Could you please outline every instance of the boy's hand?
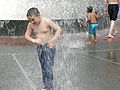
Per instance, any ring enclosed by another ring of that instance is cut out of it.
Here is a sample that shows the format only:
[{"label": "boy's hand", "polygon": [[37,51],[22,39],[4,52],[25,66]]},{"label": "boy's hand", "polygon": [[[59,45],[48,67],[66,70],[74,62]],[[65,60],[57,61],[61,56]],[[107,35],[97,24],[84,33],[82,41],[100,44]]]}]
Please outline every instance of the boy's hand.
[{"label": "boy's hand", "polygon": [[103,13],[106,14],[108,13],[108,10],[104,8]]},{"label": "boy's hand", "polygon": [[98,14],[97,10],[96,12],[95,10],[95,14]]},{"label": "boy's hand", "polygon": [[55,41],[53,40],[49,40],[48,43],[48,45],[46,45],[50,48],[53,48],[55,45]]},{"label": "boy's hand", "polygon": [[88,28],[88,23],[87,22],[84,24],[86,28],[87,26]]},{"label": "boy's hand", "polygon": [[35,39],[31,42],[38,44],[43,45],[43,41],[42,40],[38,38],[39,39]]},{"label": "boy's hand", "polygon": [[98,10],[96,8],[95,10],[95,14],[98,14]]}]

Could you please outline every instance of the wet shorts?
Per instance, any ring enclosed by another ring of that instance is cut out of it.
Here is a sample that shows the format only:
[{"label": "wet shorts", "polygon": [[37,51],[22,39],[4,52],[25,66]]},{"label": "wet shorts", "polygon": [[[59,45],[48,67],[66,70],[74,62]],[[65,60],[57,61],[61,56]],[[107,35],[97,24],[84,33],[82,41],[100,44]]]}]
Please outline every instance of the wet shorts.
[{"label": "wet shorts", "polygon": [[110,19],[110,20],[114,20],[114,22],[117,18],[118,13],[119,9],[119,5],[117,4],[109,4],[108,7],[108,12]]},{"label": "wet shorts", "polygon": [[89,26],[89,34],[90,38],[91,36],[96,34],[96,31],[98,27],[98,24],[96,23],[90,23]]}]

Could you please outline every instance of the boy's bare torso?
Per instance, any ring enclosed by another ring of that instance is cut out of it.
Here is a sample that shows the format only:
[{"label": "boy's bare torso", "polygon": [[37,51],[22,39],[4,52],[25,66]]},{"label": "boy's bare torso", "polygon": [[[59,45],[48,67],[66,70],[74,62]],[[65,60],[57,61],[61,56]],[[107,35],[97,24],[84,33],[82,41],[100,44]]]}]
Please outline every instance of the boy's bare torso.
[{"label": "boy's bare torso", "polygon": [[109,4],[118,4],[119,2],[119,0],[107,0]]},{"label": "boy's bare torso", "polygon": [[92,13],[88,13],[87,15],[89,20],[89,23],[97,23],[97,21],[98,15],[93,12]]},{"label": "boy's bare torso", "polygon": [[34,33],[35,33],[35,37],[36,39],[40,38],[43,42],[43,44],[46,44],[53,36],[50,30],[50,28],[48,24],[48,20],[44,18],[42,18],[40,24],[36,25],[38,26],[31,24],[31,27]]}]

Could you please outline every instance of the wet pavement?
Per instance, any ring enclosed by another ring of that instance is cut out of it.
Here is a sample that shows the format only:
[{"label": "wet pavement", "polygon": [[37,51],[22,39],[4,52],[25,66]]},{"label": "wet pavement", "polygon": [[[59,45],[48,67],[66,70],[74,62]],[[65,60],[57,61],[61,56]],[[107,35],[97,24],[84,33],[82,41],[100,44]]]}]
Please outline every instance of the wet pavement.
[{"label": "wet pavement", "polygon": [[[54,86],[55,90],[119,90],[120,86],[120,40],[119,42],[120,38],[119,31],[117,35],[114,39],[108,39],[107,37],[108,29],[104,30],[102,30],[98,32],[97,36],[98,42],[90,44],[89,45],[85,43],[86,37],[86,33],[67,34],[62,36],[60,40],[58,41],[57,46],[57,52],[56,54],[54,68],[53,67],[54,73]],[[36,47],[35,45],[25,46],[7,46],[1,45],[0,48],[0,90],[41,90],[42,85],[42,79],[41,70],[39,62],[36,51]]]}]

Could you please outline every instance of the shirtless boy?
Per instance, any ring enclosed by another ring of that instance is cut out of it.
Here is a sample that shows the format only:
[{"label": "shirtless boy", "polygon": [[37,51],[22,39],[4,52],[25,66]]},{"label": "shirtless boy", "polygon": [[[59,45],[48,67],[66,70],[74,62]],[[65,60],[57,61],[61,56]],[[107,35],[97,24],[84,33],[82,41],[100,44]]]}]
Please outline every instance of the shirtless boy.
[{"label": "shirtless boy", "polygon": [[87,9],[87,21],[89,24],[89,41],[86,42],[90,44],[92,41],[92,35],[94,39],[94,42],[96,42],[96,31],[98,27],[97,18],[99,18],[98,14],[96,13],[98,12],[93,12],[93,7],[92,6],[88,6]]},{"label": "shirtless boy", "polygon": [[[43,17],[42,16],[37,8],[30,8],[27,13],[27,17],[29,21],[25,35],[25,38],[30,41],[34,43],[38,44],[37,49],[39,60],[41,65],[43,81],[44,85],[44,89],[41,90],[53,90],[53,73],[52,68],[54,63],[55,51],[55,43],[59,37],[62,31],[60,27],[52,21]],[[31,35],[33,31],[35,33],[35,37],[34,39]],[[53,33],[51,31],[51,29],[55,30],[56,32],[53,36]]]}]

